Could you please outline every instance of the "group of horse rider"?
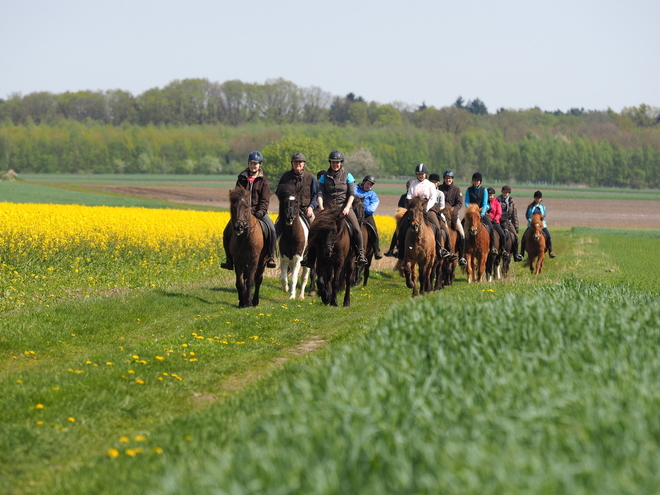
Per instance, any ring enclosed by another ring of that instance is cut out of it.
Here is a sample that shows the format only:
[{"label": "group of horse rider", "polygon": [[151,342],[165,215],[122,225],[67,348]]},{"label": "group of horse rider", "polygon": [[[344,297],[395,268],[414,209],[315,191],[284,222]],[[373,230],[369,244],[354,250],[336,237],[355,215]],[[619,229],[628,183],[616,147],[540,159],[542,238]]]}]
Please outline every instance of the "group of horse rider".
[{"label": "group of horse rider", "polygon": [[[459,237],[458,248],[459,265],[466,266],[464,229],[459,217],[460,208],[473,204],[479,205],[483,223],[488,227],[494,254],[498,252],[494,238],[496,231],[500,238],[500,252],[504,257],[513,255],[514,261],[522,261],[525,250],[524,236],[518,253],[518,238],[519,227],[516,208],[509,185],[502,186],[502,194],[496,198],[494,188],[485,189],[482,185],[483,177],[478,171],[472,175],[472,185],[466,189],[464,198],[458,186],[454,185],[455,173],[451,170],[445,170],[441,184],[439,173],[429,174],[427,165],[422,163],[415,167],[416,180],[406,183],[407,192],[399,199],[399,207],[404,207],[414,196],[427,200],[426,207],[427,218],[435,227],[437,253],[442,258],[452,257],[449,228],[455,229]],[[315,211],[321,211],[329,205],[339,208],[352,227],[352,238],[356,251],[356,262],[359,266],[368,264],[364,251],[364,241],[353,206],[355,196],[362,198],[364,209],[364,220],[370,224],[376,233],[374,251],[375,259],[381,259],[376,225],[373,216],[379,204],[378,196],[372,188],[376,182],[374,175],[366,175],[361,183],[356,183],[355,178],[343,167],[344,157],[343,152],[334,150],[328,156],[329,167],[315,176],[305,169],[307,159],[303,153],[294,153],[291,158],[291,169],[284,173],[277,184],[276,195],[285,185],[293,188],[300,207],[301,216],[311,224],[315,216]],[[255,150],[248,157],[248,167],[238,175],[236,186],[250,190],[252,214],[264,221],[270,233],[267,237],[268,249],[266,264],[267,268],[275,268],[276,239],[281,230],[280,225],[274,225],[268,214],[270,198],[270,187],[262,169],[263,155]],[[402,257],[406,226],[405,215],[399,228],[399,237],[395,234],[386,256]],[[526,214],[528,226],[534,213],[541,213],[545,219],[546,209],[542,202],[542,193],[536,190],[533,202],[527,207]],[[220,266],[231,271],[235,268],[228,247],[232,231],[228,222],[223,235],[223,242],[227,258]],[[501,225],[503,215],[506,227],[512,235],[512,254],[505,250],[505,235]],[[552,240],[544,219],[543,227],[550,258],[555,257],[552,247]],[[446,219],[445,212],[451,206],[451,217]]]}]

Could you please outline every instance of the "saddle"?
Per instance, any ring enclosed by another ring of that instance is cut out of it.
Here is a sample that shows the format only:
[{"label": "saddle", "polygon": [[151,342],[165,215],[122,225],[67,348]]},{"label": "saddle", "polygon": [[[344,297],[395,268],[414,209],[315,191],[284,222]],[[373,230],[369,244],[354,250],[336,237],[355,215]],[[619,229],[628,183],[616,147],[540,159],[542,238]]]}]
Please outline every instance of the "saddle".
[{"label": "saddle", "polygon": [[270,239],[270,229],[267,223],[262,219],[258,219],[263,235],[265,243],[268,243]]}]

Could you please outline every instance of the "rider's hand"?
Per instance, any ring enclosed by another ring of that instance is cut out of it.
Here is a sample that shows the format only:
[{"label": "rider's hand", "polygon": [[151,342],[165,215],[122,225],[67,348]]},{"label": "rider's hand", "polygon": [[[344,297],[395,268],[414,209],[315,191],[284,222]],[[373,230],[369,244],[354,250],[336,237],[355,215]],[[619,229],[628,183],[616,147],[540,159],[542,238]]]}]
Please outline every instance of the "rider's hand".
[{"label": "rider's hand", "polygon": [[350,209],[351,208],[347,207],[343,209],[342,212],[343,215],[346,216],[349,214],[350,210]]},{"label": "rider's hand", "polygon": [[313,213],[313,210],[311,206],[308,206],[306,211],[306,215],[307,217],[311,217]]}]

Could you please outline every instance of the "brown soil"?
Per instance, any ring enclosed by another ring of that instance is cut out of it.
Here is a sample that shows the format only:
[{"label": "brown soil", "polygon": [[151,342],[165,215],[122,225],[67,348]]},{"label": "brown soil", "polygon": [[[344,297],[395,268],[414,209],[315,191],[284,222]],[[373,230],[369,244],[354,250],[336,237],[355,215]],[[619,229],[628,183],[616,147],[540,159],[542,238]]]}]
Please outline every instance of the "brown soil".
[{"label": "brown soil", "polygon": [[[619,228],[660,228],[660,201],[639,201],[576,199],[556,199],[548,198],[543,200],[548,210],[548,226],[566,227],[579,226]],[[109,185],[90,185],[86,187],[134,196],[166,200],[179,203],[229,208],[228,189],[205,187],[177,186],[131,186]],[[394,214],[399,197],[392,195],[381,195],[378,213],[382,215]],[[529,203],[526,197],[524,200],[517,199],[518,212],[521,225],[524,225],[524,208]],[[273,194],[271,198],[270,213],[278,212],[277,199]]]}]

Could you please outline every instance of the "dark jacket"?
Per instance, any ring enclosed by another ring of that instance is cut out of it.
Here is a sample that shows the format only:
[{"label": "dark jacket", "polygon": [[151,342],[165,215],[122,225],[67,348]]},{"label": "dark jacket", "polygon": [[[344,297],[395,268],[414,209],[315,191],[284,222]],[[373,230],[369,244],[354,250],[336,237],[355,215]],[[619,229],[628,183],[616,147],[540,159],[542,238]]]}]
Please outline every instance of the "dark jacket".
[{"label": "dark jacket", "polygon": [[508,213],[509,221],[517,231],[519,227],[519,221],[517,215],[517,210],[513,198],[509,196],[506,201],[501,194],[500,196],[496,197],[501,204],[503,213]]},{"label": "dark jacket", "polygon": [[293,170],[289,170],[282,175],[277,188],[276,193],[279,197],[280,185],[289,184],[295,187],[295,193],[300,205],[300,209],[303,214],[310,205],[313,209],[318,207],[317,201],[319,185],[313,174],[305,170],[300,174],[296,174]]},{"label": "dark jacket", "polygon": [[457,221],[459,212],[463,205],[463,196],[461,192],[459,187],[454,185],[448,185],[443,183],[438,186],[438,189],[444,193],[445,197],[445,206],[453,208],[452,220]]},{"label": "dark jacket", "polygon": [[270,191],[268,182],[261,169],[260,168],[252,184],[250,184],[248,176],[249,169],[247,169],[240,173],[237,179],[236,187],[242,187],[247,190],[251,191],[251,208],[252,214],[259,218],[263,218],[268,212],[270,197]]},{"label": "dark jacket", "polygon": [[322,178],[321,189],[323,195],[323,199],[326,204],[333,204],[340,208],[345,207],[349,197],[354,195],[355,180],[342,166],[336,173],[329,168]]}]

